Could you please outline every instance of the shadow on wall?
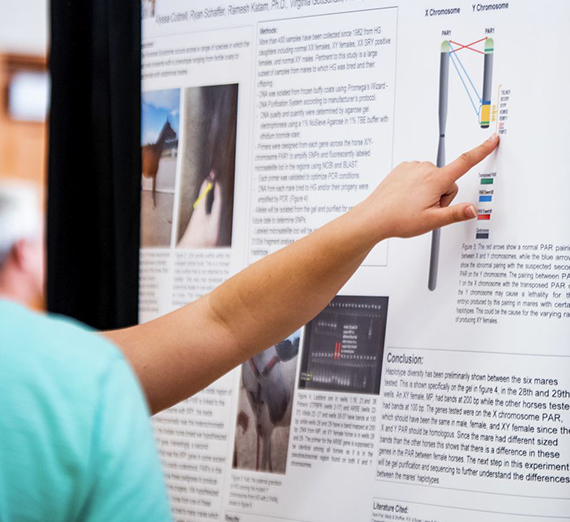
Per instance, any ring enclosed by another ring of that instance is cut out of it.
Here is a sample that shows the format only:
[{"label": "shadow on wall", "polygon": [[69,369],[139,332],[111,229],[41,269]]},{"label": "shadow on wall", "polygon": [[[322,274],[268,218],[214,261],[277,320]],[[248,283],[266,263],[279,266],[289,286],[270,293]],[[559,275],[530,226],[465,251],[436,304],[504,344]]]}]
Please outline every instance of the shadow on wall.
[{"label": "shadow on wall", "polygon": [[[181,247],[200,243],[188,237],[194,232],[188,227],[198,202],[204,200],[206,206],[204,212],[210,215],[213,206],[216,212],[214,241],[208,246],[221,247],[231,247],[234,197],[238,84],[227,85],[197,87],[185,89],[182,106],[183,117],[182,121],[181,170],[179,197],[178,225],[176,233],[176,244]],[[185,241],[181,245],[181,240],[186,234]],[[207,226],[211,226],[211,219]]]}]

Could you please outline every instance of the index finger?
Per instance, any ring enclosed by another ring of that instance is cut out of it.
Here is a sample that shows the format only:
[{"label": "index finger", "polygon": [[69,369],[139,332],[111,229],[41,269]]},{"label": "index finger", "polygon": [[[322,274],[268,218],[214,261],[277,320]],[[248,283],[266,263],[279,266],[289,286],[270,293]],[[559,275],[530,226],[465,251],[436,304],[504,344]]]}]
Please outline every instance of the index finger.
[{"label": "index finger", "polygon": [[499,135],[493,134],[490,138],[475,148],[467,152],[465,152],[452,162],[446,166],[441,168],[442,174],[447,177],[450,184],[453,183],[488,156],[492,152],[493,152],[499,143]]}]

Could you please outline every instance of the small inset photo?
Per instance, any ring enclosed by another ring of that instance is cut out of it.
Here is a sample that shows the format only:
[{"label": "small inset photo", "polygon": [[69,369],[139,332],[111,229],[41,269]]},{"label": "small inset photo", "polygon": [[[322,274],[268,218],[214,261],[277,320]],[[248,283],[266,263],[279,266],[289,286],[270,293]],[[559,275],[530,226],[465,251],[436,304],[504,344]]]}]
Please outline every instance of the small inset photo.
[{"label": "small inset photo", "polygon": [[154,18],[155,14],[155,0],[142,0],[141,5],[141,18],[143,19]]},{"label": "small inset photo", "polygon": [[288,453],[292,407],[296,377],[300,337],[300,330],[288,338],[242,364],[233,461],[233,468],[281,474],[285,473]]},{"label": "small inset photo", "polygon": [[141,247],[169,247],[171,242],[178,147],[178,141],[180,114],[180,89],[150,91],[142,93],[142,122],[141,126],[142,158],[141,207]]},{"label": "small inset photo", "polygon": [[336,296],[322,312],[305,327],[299,389],[368,394],[379,394],[386,327],[388,301],[387,297]]},{"label": "small inset photo", "polygon": [[175,243],[177,247],[193,249],[223,247],[230,247],[232,242],[233,211],[234,201],[238,84],[185,88],[182,104],[184,137],[181,147],[181,172],[178,196],[178,217]]}]

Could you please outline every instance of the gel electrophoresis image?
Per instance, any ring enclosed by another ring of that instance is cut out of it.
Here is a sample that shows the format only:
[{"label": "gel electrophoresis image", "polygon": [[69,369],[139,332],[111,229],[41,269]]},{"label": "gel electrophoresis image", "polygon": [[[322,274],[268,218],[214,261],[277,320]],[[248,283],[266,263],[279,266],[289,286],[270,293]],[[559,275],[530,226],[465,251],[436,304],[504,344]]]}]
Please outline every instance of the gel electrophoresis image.
[{"label": "gel electrophoresis image", "polygon": [[388,297],[336,296],[317,317],[306,326],[303,347],[299,388],[304,389],[372,394],[379,394],[386,325]]}]

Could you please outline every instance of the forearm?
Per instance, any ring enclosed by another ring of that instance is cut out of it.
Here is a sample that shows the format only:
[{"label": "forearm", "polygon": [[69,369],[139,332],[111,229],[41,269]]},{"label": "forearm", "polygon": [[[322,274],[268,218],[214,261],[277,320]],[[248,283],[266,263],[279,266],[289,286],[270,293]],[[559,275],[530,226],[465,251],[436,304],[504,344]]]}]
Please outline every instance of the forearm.
[{"label": "forearm", "polygon": [[308,322],[324,308],[353,274],[373,247],[382,237],[380,232],[373,234],[366,220],[364,207],[357,207],[308,236],[253,265],[208,295],[207,299],[212,310],[234,335],[242,358],[247,358],[263,349],[280,341]]},{"label": "forearm", "polygon": [[249,267],[201,299],[159,319],[130,329],[106,333],[108,337],[121,347],[133,366],[145,391],[153,412],[159,411],[184,399],[203,388],[251,356],[283,339],[309,321],[324,308],[355,271],[376,243],[389,237],[412,237],[446,225],[475,218],[478,210],[471,204],[450,205],[458,190],[456,181],[496,148],[499,139],[495,136],[440,170],[431,163],[410,162],[399,165],[364,202],[314,233]]},{"label": "forearm", "polygon": [[380,232],[371,234],[363,207],[356,208],[301,240],[250,266],[201,299],[163,317],[139,326],[105,334],[114,342],[121,347],[133,366],[145,391],[153,414],[194,394],[254,354],[282,340],[310,320],[323,309],[352,275],[381,236]]}]

